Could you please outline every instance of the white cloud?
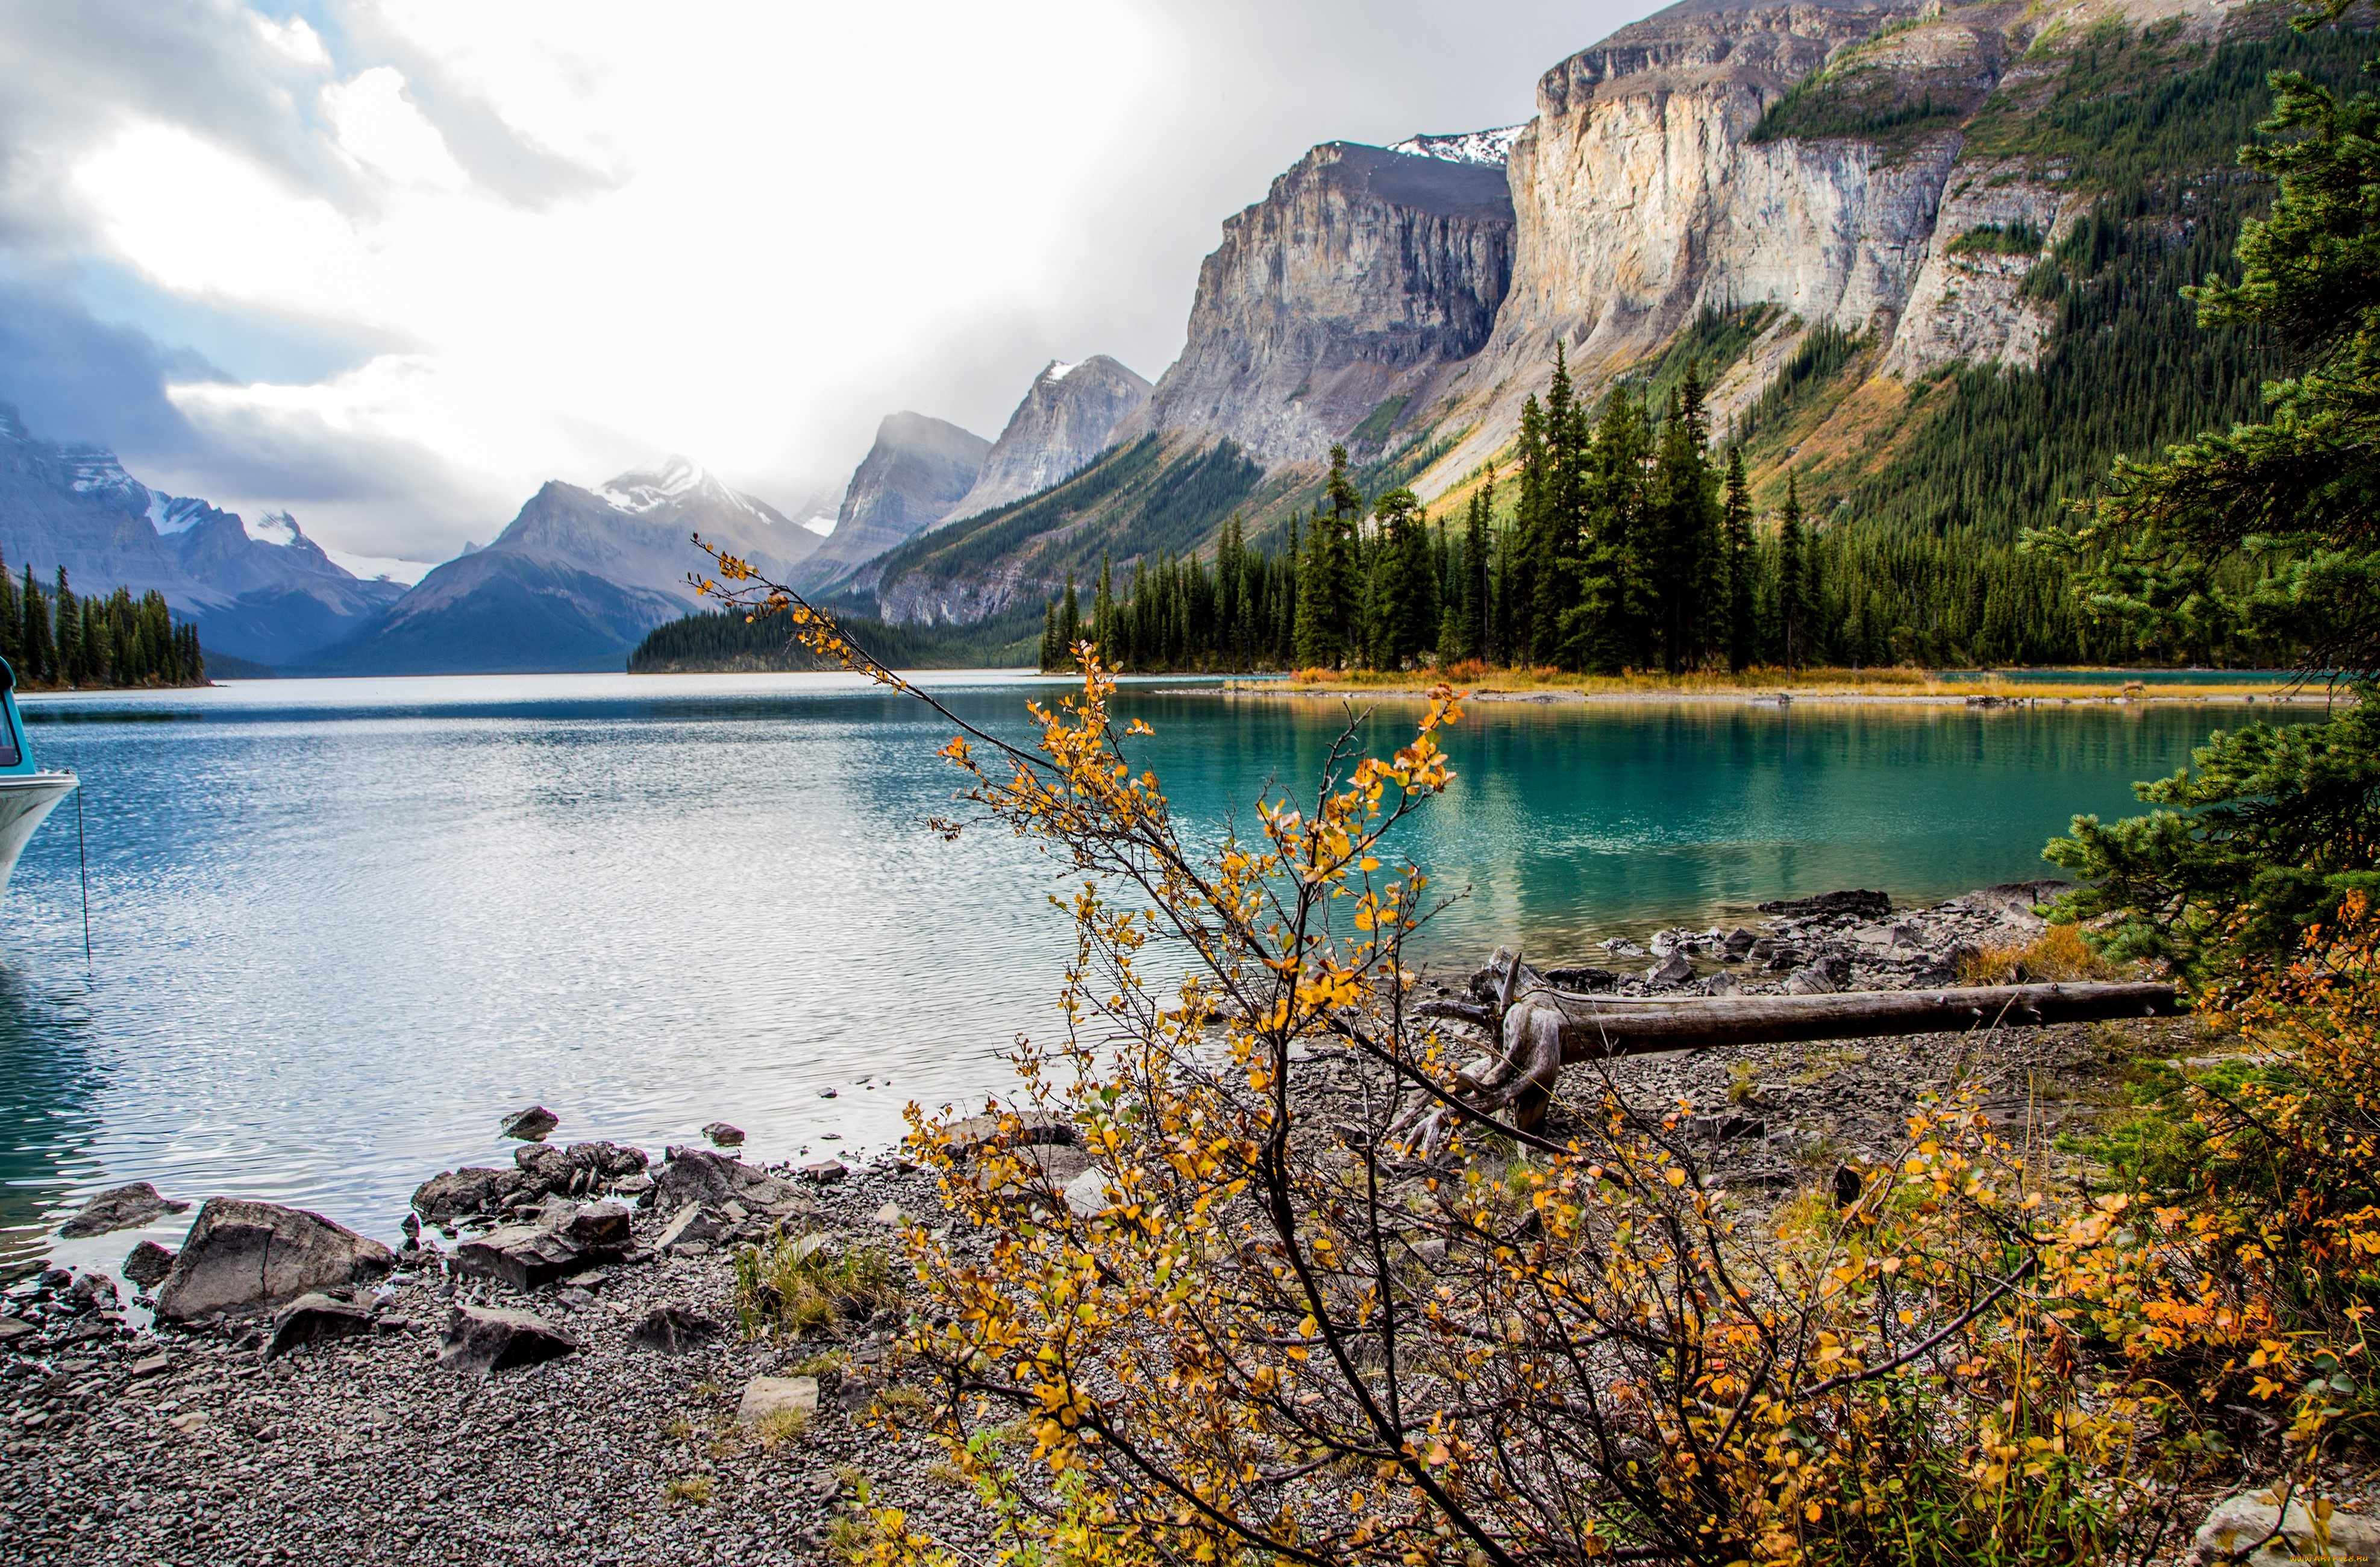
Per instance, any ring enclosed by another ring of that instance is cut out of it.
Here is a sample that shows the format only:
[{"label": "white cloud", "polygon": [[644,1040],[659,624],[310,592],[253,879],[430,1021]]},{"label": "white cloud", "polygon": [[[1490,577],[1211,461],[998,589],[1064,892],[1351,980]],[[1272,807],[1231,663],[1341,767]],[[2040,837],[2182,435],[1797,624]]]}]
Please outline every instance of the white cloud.
[{"label": "white cloud", "polygon": [[285,22],[277,22],[266,17],[257,16],[252,18],[260,35],[273,51],[298,65],[325,68],[331,66],[331,58],[319,35],[303,18],[294,18]]},{"label": "white cloud", "polygon": [[405,77],[394,67],[381,67],[364,71],[350,80],[327,86],[321,94],[342,151],[365,168],[399,186],[417,186],[447,192],[460,192],[469,181],[439,132],[405,95]]},{"label": "white cloud", "polygon": [[369,554],[446,554],[467,533],[484,538],[546,477],[595,483],[654,449],[689,452],[738,485],[783,504],[841,482],[884,412],[912,407],[993,434],[1042,364],[1108,351],[1154,377],[1178,347],[1198,265],[1220,223],[1313,142],[1509,123],[1526,112],[1537,72],[1624,18],[1622,8],[1527,0],[1492,24],[1455,24],[1421,0],[1290,5],[1233,0],[1189,9],[1145,0],[1019,0],[1014,4],[651,6],[641,0],[540,0],[461,7],[436,0],[331,1],[334,28],[246,17],[265,55],[237,136],[144,93],[84,113],[105,129],[55,153],[100,255],[179,298],[300,316],[400,347],[310,384],[181,385],[173,399],[202,431],[321,431],[436,456],[455,493],[514,497],[498,516],[426,520],[395,464],[381,504],[357,497],[307,530]]}]

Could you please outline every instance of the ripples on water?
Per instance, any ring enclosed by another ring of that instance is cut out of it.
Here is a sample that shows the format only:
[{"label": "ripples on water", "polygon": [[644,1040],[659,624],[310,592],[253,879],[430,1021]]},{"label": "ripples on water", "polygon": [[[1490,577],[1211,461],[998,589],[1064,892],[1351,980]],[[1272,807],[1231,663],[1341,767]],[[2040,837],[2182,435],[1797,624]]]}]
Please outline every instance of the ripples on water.
[{"label": "ripples on water", "polygon": [[[924,819],[951,809],[952,772],[933,757],[948,728],[916,705],[837,676],[552,676],[249,684],[198,692],[30,700],[37,757],[85,778],[95,958],[85,978],[71,811],[39,833],[7,895],[0,941],[0,1261],[25,1251],[79,1194],[135,1178],[188,1199],[225,1193],[298,1202],[390,1237],[412,1185],[437,1169],[509,1159],[495,1119],[535,1099],[563,1115],[557,1141],[604,1136],[658,1150],[721,1117],[746,1127],[760,1158],[883,1144],[899,1135],[901,1104],[971,1099],[1006,1081],[996,1053],[1020,1031],[1048,1028],[1065,951],[1049,861],[1005,834],[981,829],[946,844]],[[2208,708],[2025,710],[1483,705],[1454,735],[1455,793],[1413,824],[1407,846],[1446,889],[1472,892],[1433,935],[1432,950],[1463,965],[1516,933],[1550,956],[1617,929],[1739,911],[1762,899],[1862,884],[1918,899],[2043,873],[2038,847],[2076,809],[2130,809],[2129,781],[2169,771],[2222,715]],[[1123,704],[1159,727],[1147,751],[1193,827],[1212,832],[1273,775],[1305,792],[1340,720],[1323,705],[1141,690]],[[1007,676],[930,677],[967,716],[1023,735],[1028,683]],[[114,1264],[136,1234],[60,1245],[67,1260]],[[1385,704],[1375,743],[1395,745],[1412,709]]]}]

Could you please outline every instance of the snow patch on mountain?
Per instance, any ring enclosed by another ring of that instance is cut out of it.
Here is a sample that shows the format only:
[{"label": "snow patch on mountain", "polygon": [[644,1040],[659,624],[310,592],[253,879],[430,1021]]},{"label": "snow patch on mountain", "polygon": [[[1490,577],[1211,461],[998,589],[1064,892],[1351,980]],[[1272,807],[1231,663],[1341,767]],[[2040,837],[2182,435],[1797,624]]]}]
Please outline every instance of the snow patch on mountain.
[{"label": "snow patch on mountain", "polygon": [[297,543],[301,535],[294,517],[285,511],[265,513],[253,522],[242,516],[242,528],[248,538],[258,542],[285,547]]},{"label": "snow patch on mountain", "polygon": [[74,492],[86,495],[131,497],[136,492],[145,494],[146,491],[128,476],[111,449],[93,445],[67,445],[57,448],[58,459]]},{"label": "snow patch on mountain", "polygon": [[1062,381],[1079,366],[1075,363],[1069,363],[1054,360],[1043,371],[1043,380],[1054,383]]},{"label": "snow patch on mountain", "polygon": [[832,515],[817,515],[804,520],[801,526],[822,538],[832,536],[839,519]]},{"label": "snow patch on mountain", "polygon": [[157,534],[165,537],[186,532],[204,520],[212,511],[211,504],[202,499],[172,496],[154,492],[148,492],[148,503],[144,512]]},{"label": "snow patch on mountain", "polygon": [[1507,165],[1512,146],[1528,122],[1512,126],[1457,134],[1419,134],[1388,147],[1388,152],[1452,163],[1496,166]]}]

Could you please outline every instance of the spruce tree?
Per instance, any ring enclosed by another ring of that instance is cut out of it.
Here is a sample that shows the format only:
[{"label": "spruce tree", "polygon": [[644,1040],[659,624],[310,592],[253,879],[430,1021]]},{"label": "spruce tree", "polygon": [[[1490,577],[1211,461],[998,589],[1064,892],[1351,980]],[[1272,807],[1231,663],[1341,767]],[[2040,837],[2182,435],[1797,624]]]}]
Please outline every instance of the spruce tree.
[{"label": "spruce tree", "polygon": [[[2332,922],[2343,902],[2380,893],[2380,547],[2373,527],[2380,484],[2380,98],[2364,91],[2345,100],[2295,74],[2275,75],[2275,115],[2240,160],[2278,183],[2268,218],[2242,225],[2238,283],[2211,282],[2194,292],[2202,325],[2265,332],[2292,356],[2297,373],[2266,387],[2267,419],[2171,448],[2155,463],[2119,462],[2099,512],[2078,535],[2034,534],[2028,543],[2087,565],[2076,587],[2091,611],[2155,643],[2263,636],[2296,648],[2307,674],[2346,677],[2356,699],[2320,722],[2217,734],[2186,769],[2139,790],[2159,811],[2109,825],[2081,816],[2047,856],[2091,884],[2069,902],[2078,916],[2112,917],[2118,952],[2168,957],[2207,978],[2300,957],[2308,928]],[[2332,0],[2293,24],[2307,33],[2347,14],[2348,0]]]},{"label": "spruce tree", "polygon": [[1357,529],[1365,506],[1348,474],[1346,447],[1334,443],[1322,504],[1315,511],[1298,584],[1296,661],[1305,667],[1336,667],[1351,653],[1351,641],[1362,637],[1363,583],[1358,580]]},{"label": "spruce tree", "polygon": [[1754,662],[1755,642],[1752,501],[1740,445],[1730,448],[1723,512],[1723,576],[1725,589],[1722,626],[1723,645],[1730,672],[1742,672]]},{"label": "spruce tree", "polygon": [[1462,549],[1461,591],[1457,619],[1460,658],[1485,661],[1488,656],[1488,614],[1490,588],[1489,530],[1493,499],[1494,482],[1492,471],[1472,496],[1466,516]]},{"label": "spruce tree", "polygon": [[1102,662],[1108,659],[1107,641],[1113,633],[1117,608],[1113,595],[1111,565],[1109,555],[1103,551],[1099,579],[1095,591],[1089,638],[1098,646]]},{"label": "spruce tree", "polygon": [[1803,655],[1807,606],[1803,531],[1797,475],[1789,468],[1787,499],[1780,516],[1778,547],[1778,632],[1779,662],[1790,668],[1800,667]]},{"label": "spruce tree", "polygon": [[1066,575],[1058,619],[1058,627],[1062,648],[1067,662],[1071,665],[1075,656],[1075,650],[1082,636],[1082,629],[1079,601],[1074,571],[1070,568]]},{"label": "spruce tree", "polygon": [[29,683],[46,684],[55,678],[52,629],[48,604],[37,585],[29,563],[24,572],[21,601],[25,659],[24,674]]}]

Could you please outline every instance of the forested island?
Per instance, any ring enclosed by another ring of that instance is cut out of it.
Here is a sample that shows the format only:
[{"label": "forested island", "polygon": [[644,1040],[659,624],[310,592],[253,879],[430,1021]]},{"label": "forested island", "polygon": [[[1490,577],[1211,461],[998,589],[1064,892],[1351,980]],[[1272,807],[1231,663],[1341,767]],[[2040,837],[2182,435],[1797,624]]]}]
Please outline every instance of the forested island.
[{"label": "forested island", "polygon": [[121,586],[107,596],[79,597],[71,589],[67,572],[60,567],[53,589],[45,593],[27,566],[20,581],[13,581],[0,563],[0,653],[15,672],[18,689],[194,686],[207,684],[206,663],[195,626],[175,624],[165,598],[153,589],[137,598]]}]

